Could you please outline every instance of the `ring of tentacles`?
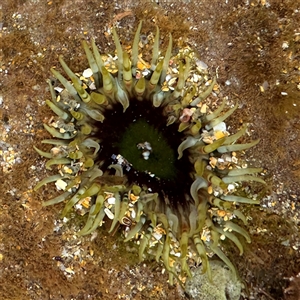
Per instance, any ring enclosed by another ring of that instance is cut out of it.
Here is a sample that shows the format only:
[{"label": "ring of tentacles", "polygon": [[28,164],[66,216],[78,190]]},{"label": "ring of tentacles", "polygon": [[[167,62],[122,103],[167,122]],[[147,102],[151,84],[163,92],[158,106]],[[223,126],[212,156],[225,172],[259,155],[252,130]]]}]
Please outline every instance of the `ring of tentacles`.
[{"label": "ring of tentacles", "polygon": [[[251,199],[241,193],[240,183],[244,181],[265,182],[256,174],[263,170],[259,168],[243,168],[234,162],[232,152],[242,151],[256,145],[258,141],[241,144],[237,141],[246,133],[246,124],[232,136],[221,125],[237,109],[236,105],[225,111],[226,99],[218,101],[218,105],[212,112],[206,104],[217,86],[215,78],[210,77],[206,68],[202,68],[193,51],[187,47],[172,56],[172,38],[171,34],[165,55],[161,56],[159,50],[159,28],[153,38],[151,63],[144,62],[139,52],[141,23],[139,23],[131,50],[123,50],[115,29],[112,30],[116,49],[116,56],[109,56],[112,64],[108,65],[99,52],[94,41],[90,41],[92,51],[84,40],[83,45],[90,67],[81,75],[73,73],[60,56],[59,60],[70,81],[55,69],[50,70],[64,88],[57,88],[48,80],[52,99],[45,101],[58,118],[43,126],[55,138],[43,140],[42,143],[53,145],[49,153],[35,148],[38,153],[47,158],[46,168],[51,170],[53,165],[57,166],[58,173],[45,178],[36,185],[35,190],[49,183],[53,183],[62,191],[60,195],[42,203],[46,206],[66,201],[62,214],[63,218],[73,209],[88,213],[86,224],[77,234],[84,235],[90,234],[105,222],[109,222],[110,232],[121,230],[126,242],[133,239],[137,244],[140,261],[149,255],[162,262],[169,273],[169,281],[173,283],[173,276],[191,276],[190,263],[201,262],[204,270],[211,276],[208,256],[215,254],[235,273],[235,267],[222,250],[221,243],[225,238],[231,240],[243,254],[243,247],[240,241],[241,236],[250,242],[249,233],[235,221],[246,223],[246,218],[238,208],[241,203],[258,204],[258,200]],[[115,71],[111,68],[114,63]]]}]

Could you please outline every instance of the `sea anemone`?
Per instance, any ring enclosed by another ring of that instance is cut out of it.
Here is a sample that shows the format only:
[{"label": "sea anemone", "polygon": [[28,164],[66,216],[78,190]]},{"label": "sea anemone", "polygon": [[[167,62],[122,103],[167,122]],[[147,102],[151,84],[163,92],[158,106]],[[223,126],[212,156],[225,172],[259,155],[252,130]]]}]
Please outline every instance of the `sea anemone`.
[{"label": "sea anemone", "polygon": [[53,145],[49,153],[35,148],[39,154],[49,159],[46,163],[46,169],[51,170],[53,165],[57,165],[58,174],[47,177],[38,183],[34,190],[53,182],[62,194],[42,204],[46,206],[66,201],[61,217],[66,217],[73,208],[83,214],[88,213],[86,224],[77,234],[84,235],[90,234],[105,222],[109,224],[111,234],[121,227],[126,242],[132,240],[139,246],[138,251],[140,261],[149,255],[162,262],[169,272],[170,284],[177,275],[191,276],[190,263],[201,262],[204,270],[211,277],[208,256],[215,254],[235,273],[235,267],[221,249],[221,240],[230,239],[243,254],[243,247],[238,236],[242,236],[250,243],[249,233],[234,221],[240,219],[246,225],[246,218],[238,208],[241,203],[259,204],[258,200],[248,198],[240,183],[244,181],[265,182],[255,175],[263,169],[242,167],[237,163],[236,152],[245,150],[257,144],[259,140],[243,144],[236,143],[246,133],[246,124],[234,134],[229,136],[224,121],[238,108],[237,103],[224,113],[227,99],[218,97],[218,86],[215,79],[210,76],[205,64],[200,61],[189,47],[182,48],[176,55],[172,56],[172,35],[169,42],[164,58],[159,54],[159,28],[152,40],[152,63],[145,62],[139,52],[141,22],[135,34],[132,48],[126,51],[122,49],[116,30],[112,30],[117,56],[101,56],[93,40],[90,49],[86,41],[82,42],[90,67],[80,75],[73,73],[60,56],[59,61],[71,82],[55,69],[50,70],[65,88],[56,87],[48,80],[52,100],[46,100],[47,104],[58,117],[43,127],[56,139],[45,139],[42,143]]}]

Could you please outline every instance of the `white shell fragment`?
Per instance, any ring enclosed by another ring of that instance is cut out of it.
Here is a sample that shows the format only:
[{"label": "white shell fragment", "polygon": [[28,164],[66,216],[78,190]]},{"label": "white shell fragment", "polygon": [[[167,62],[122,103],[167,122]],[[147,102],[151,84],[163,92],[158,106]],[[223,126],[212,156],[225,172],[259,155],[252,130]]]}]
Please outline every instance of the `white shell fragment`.
[{"label": "white shell fragment", "polygon": [[114,219],[114,214],[109,210],[111,209],[105,208],[104,211],[108,218],[112,220]]},{"label": "white shell fragment", "polygon": [[155,232],[154,231],[153,236],[156,240],[160,240],[162,238],[162,234],[157,232]]},{"label": "white shell fragment", "polygon": [[222,122],[213,127],[213,129],[215,132],[218,131],[225,132],[226,130],[226,123],[224,122]]},{"label": "white shell fragment", "polygon": [[235,190],[235,185],[233,184],[229,184],[227,188],[229,192],[230,191],[231,192]]},{"label": "white shell fragment", "polygon": [[148,160],[150,155],[150,151],[144,151],[142,154],[144,159],[147,160]]},{"label": "white shell fragment", "polygon": [[107,203],[112,205],[115,204],[115,200],[117,200],[113,197],[111,197],[107,199]]},{"label": "white shell fragment", "polygon": [[289,48],[289,43],[286,41],[284,41],[282,45],[282,49],[285,50]]},{"label": "white shell fragment", "polygon": [[96,90],[96,86],[94,82],[92,82],[89,86],[90,89],[92,90]]},{"label": "white shell fragment", "polygon": [[152,148],[149,142],[145,141],[144,143],[140,143],[137,145],[138,149],[142,149],[143,150],[142,154],[144,159],[147,160],[148,160],[152,150]]},{"label": "white shell fragment", "polygon": [[88,78],[92,76],[93,74],[92,70],[89,68],[85,70],[84,70],[82,75],[84,76],[82,77]]},{"label": "white shell fragment", "polygon": [[67,188],[67,183],[61,179],[58,179],[55,183],[57,190],[65,190],[66,186]]},{"label": "white shell fragment", "polygon": [[136,212],[137,211],[133,210],[132,209],[131,214],[132,219],[135,219],[136,217]]},{"label": "white shell fragment", "polygon": [[64,89],[60,87],[54,87],[54,90],[58,92],[59,93],[61,93]]}]

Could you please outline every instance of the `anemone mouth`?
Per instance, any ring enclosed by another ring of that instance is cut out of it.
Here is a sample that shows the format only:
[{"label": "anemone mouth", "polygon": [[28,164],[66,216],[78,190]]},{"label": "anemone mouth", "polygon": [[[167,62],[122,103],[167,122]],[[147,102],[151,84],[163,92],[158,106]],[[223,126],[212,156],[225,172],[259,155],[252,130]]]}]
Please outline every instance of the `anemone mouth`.
[{"label": "anemone mouth", "polygon": [[67,201],[61,216],[66,216],[73,207],[83,214],[88,213],[86,225],[79,231],[78,235],[86,235],[96,230],[107,218],[111,220],[110,233],[121,225],[124,230],[125,242],[131,240],[138,241],[140,261],[144,259],[146,253],[163,262],[170,275],[170,284],[178,272],[191,277],[189,261],[195,262],[199,257],[210,277],[208,254],[216,254],[235,274],[235,267],[221,250],[220,241],[226,238],[232,241],[243,254],[243,247],[235,232],[250,242],[250,238],[245,229],[235,223],[233,219],[238,218],[246,225],[246,217],[237,209],[240,203],[260,204],[258,200],[254,200],[238,193],[243,188],[238,184],[243,181],[265,182],[256,175],[263,170],[259,168],[242,168],[230,153],[245,150],[256,145],[258,141],[242,144],[237,142],[246,131],[246,125],[233,135],[227,133],[224,121],[237,109],[236,105],[224,112],[226,99],[213,111],[206,108],[206,99],[216,86],[216,79],[210,77],[207,70],[199,67],[197,59],[189,47],[172,57],[172,36],[164,57],[159,56],[159,32],[158,28],[153,43],[153,57],[150,65],[140,60],[138,44],[141,27],[141,22],[134,38],[130,59],[128,53],[122,50],[117,33],[113,30],[116,52],[115,72],[103,60],[93,40],[91,51],[85,41],[83,45],[90,67],[80,75],[74,74],[60,56],[60,62],[71,83],[55,69],[50,70],[65,88],[56,90],[48,80],[52,99],[45,102],[59,118],[49,124],[44,124],[45,129],[56,139],[47,139],[42,142],[54,146],[48,153],[35,148],[39,154],[49,159],[46,164],[47,170],[57,164],[58,174],[47,177],[37,184],[35,191],[48,183],[55,182],[56,187],[64,192],[55,198],[44,202],[45,206]]},{"label": "anemone mouth", "polygon": [[[147,186],[148,190],[158,194],[163,200],[166,196],[174,208],[179,203],[184,205],[185,194],[189,194],[189,190],[193,180],[191,176],[193,170],[193,166],[187,155],[178,160],[177,148],[185,138],[184,134],[177,131],[177,123],[166,127],[167,119],[163,112],[163,108],[159,107],[154,107],[150,101],[140,101],[136,99],[129,99],[130,105],[125,112],[120,104],[116,104],[104,113],[105,119],[100,125],[96,135],[101,141],[101,150],[95,161],[101,164],[103,170],[107,170],[110,165],[118,164],[122,166],[123,173],[127,178],[130,185],[135,184],[143,186]],[[112,170],[109,174],[113,174]]]}]

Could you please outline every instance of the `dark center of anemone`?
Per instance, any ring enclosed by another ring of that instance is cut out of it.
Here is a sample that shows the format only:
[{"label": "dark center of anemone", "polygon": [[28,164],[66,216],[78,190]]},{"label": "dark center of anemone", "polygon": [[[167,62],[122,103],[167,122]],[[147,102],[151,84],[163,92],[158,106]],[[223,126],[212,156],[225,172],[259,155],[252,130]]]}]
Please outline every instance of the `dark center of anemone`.
[{"label": "dark center of anemone", "polygon": [[130,105],[124,113],[121,104],[115,104],[112,109],[108,110],[104,113],[105,119],[103,123],[99,123],[97,135],[100,140],[101,150],[96,161],[104,162],[103,168],[107,170],[109,165],[114,164],[119,164],[123,167],[123,171],[131,184],[135,183],[141,186],[145,186],[153,192],[156,192],[166,197],[174,204],[179,202],[183,204],[184,195],[189,193],[189,189],[193,180],[190,175],[193,171],[193,167],[186,154],[180,159],[178,159],[177,148],[186,136],[178,131],[178,124],[166,126],[167,120],[163,113],[163,108],[155,108],[150,101],[140,101],[136,99],[130,99]]},{"label": "dark center of anemone", "polygon": [[156,177],[160,179],[173,179],[176,173],[175,162],[175,153],[168,143],[167,139],[159,129],[152,126],[143,116],[139,118],[131,121],[133,122],[126,127],[124,133],[120,138],[121,138],[117,146],[121,155],[132,165],[134,170],[146,173],[151,177]]}]

